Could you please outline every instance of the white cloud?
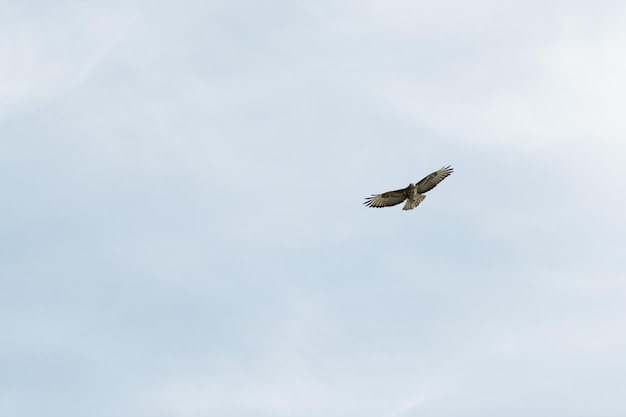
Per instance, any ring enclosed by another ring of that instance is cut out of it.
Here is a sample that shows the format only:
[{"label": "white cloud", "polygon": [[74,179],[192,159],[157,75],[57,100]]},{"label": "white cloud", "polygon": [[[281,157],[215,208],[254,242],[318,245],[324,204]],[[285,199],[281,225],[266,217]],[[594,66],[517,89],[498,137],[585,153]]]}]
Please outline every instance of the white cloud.
[{"label": "white cloud", "polygon": [[[524,148],[557,144],[578,143],[590,148],[611,144],[610,152],[620,152],[623,146],[622,136],[626,133],[626,123],[621,115],[626,111],[626,85],[622,76],[626,67],[626,60],[620,52],[626,43],[626,10],[622,7],[604,8],[602,15],[588,14],[584,9],[560,16],[552,22],[555,28],[534,33],[517,32],[512,39],[503,42],[493,38],[492,34],[478,27],[462,27],[458,31],[468,30],[464,35],[477,42],[467,49],[454,50],[452,57],[445,55],[450,62],[437,74],[424,78],[400,68],[378,80],[371,81],[378,86],[376,93],[383,103],[414,123],[427,126],[435,132],[473,143],[509,145]],[[435,56],[424,56],[423,66],[428,67]],[[420,35],[416,39],[424,42],[427,35]],[[494,22],[490,20],[489,29],[495,30]]]},{"label": "white cloud", "polygon": [[[619,355],[625,342],[618,318],[623,316],[624,199],[617,186],[625,177],[621,142],[625,64],[620,53],[625,40],[624,9],[605,3],[590,8],[581,3],[422,1],[235,2],[119,3],[103,7],[74,2],[46,9],[10,8],[0,38],[2,92],[2,185],[7,197],[1,213],[3,275],[1,331],[12,340],[2,348],[6,364],[31,362],[56,371],[61,363],[69,372],[54,376],[56,406],[73,403],[79,385],[84,402],[62,415],[84,415],[81,404],[107,402],[103,415],[345,415],[397,417],[415,415],[536,415],[595,411],[590,399],[603,403],[606,414],[623,412]],[[458,170],[415,211],[369,210],[360,205],[366,195],[404,185],[449,162]],[[33,388],[17,383],[0,403],[6,416],[30,402],[24,416],[41,415],[45,402],[29,400],[53,387],[48,378]],[[17,380],[24,371],[13,367],[8,380]],[[31,377],[45,374],[34,365]]]},{"label": "white cloud", "polygon": [[112,4],[105,8],[86,3],[57,3],[58,7],[52,8],[31,9],[19,7],[7,7],[3,14],[4,23],[0,35],[0,56],[4,64],[0,70],[0,120],[4,120],[22,110],[38,106],[75,89],[85,80],[112,47],[121,39],[131,26],[134,18],[133,14]]},{"label": "white cloud", "polygon": [[562,143],[579,143],[592,148],[599,143],[611,143],[613,151],[620,152],[625,145],[622,138],[626,133],[626,123],[622,116],[626,108],[626,83],[622,77],[626,68],[626,59],[620,52],[626,44],[626,10],[618,7],[601,24],[601,28],[585,29],[584,18],[564,20],[557,36],[536,49],[535,65],[538,70],[538,78],[535,84],[497,93],[490,101],[478,104],[478,117],[492,138],[510,138],[519,143],[541,144]]}]

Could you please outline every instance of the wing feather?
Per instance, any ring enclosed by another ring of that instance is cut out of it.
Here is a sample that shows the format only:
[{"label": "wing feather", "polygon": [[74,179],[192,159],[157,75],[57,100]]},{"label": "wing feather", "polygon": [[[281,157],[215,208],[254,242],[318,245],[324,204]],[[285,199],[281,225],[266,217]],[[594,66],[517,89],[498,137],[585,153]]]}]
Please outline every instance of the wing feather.
[{"label": "wing feather", "polygon": [[416,184],[416,191],[419,193],[424,193],[432,189],[436,186],[453,172],[453,168],[446,166],[428,175],[421,180]]},{"label": "wing feather", "polygon": [[371,207],[378,208],[394,206],[404,201],[408,196],[407,188],[403,189],[386,192],[382,194],[376,194],[368,197],[364,203],[366,206]]}]

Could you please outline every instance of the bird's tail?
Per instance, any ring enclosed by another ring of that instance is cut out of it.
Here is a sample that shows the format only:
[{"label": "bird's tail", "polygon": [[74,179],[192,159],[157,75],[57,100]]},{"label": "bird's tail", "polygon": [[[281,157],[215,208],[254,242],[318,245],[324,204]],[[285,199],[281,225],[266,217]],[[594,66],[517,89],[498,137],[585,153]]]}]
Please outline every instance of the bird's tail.
[{"label": "bird's tail", "polygon": [[425,196],[421,194],[417,194],[414,198],[408,198],[403,208],[403,210],[411,210],[418,206],[425,198],[427,196]]}]

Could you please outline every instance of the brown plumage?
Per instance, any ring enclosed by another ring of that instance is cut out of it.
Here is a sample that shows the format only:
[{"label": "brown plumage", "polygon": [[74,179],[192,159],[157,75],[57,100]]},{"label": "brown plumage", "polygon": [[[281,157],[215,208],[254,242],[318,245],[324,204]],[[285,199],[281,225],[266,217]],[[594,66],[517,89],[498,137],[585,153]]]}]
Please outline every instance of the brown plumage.
[{"label": "brown plumage", "polygon": [[394,206],[406,200],[403,210],[410,210],[418,206],[425,198],[423,194],[437,186],[440,182],[451,174],[454,170],[449,166],[440,169],[428,175],[415,184],[411,183],[406,188],[387,192],[380,194],[375,194],[367,198],[364,204],[369,207],[380,208]]}]

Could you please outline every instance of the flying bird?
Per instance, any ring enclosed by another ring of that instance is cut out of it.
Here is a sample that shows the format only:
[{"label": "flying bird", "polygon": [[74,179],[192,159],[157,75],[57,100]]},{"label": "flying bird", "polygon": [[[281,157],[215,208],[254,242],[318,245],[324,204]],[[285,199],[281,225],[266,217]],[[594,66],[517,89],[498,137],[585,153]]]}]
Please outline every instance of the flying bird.
[{"label": "flying bird", "polygon": [[394,206],[401,203],[406,200],[403,210],[411,210],[418,206],[425,198],[423,194],[429,191],[438,185],[443,180],[451,174],[453,170],[450,166],[446,166],[428,175],[418,182],[409,184],[406,188],[387,192],[380,194],[374,194],[370,197],[366,198],[365,205],[369,207],[380,208]]}]

